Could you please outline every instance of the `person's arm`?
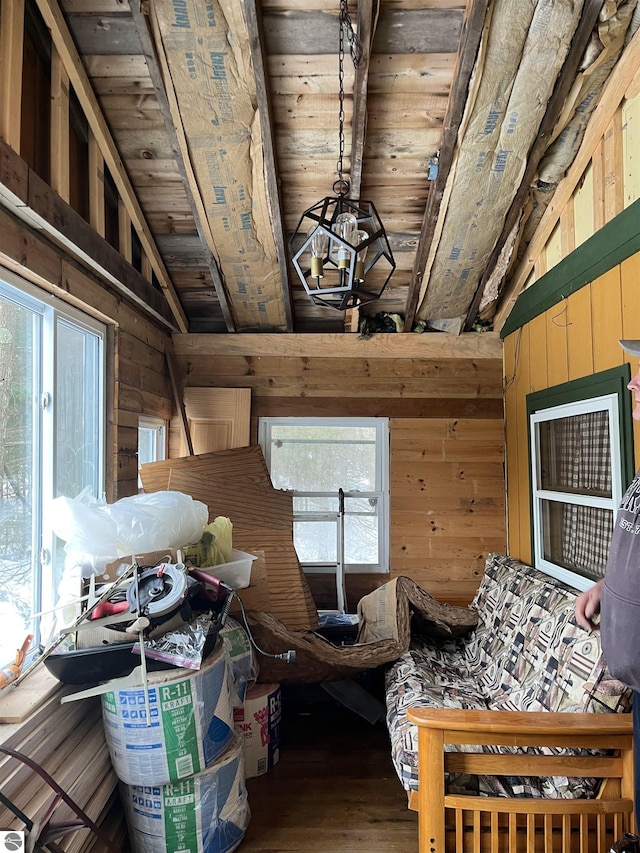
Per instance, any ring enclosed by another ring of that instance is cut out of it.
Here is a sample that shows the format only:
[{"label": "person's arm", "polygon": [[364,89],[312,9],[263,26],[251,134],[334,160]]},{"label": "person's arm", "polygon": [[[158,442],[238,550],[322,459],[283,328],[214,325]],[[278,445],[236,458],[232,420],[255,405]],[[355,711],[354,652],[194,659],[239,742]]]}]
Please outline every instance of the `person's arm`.
[{"label": "person's arm", "polygon": [[600,604],[604,579],[601,579],[593,586],[579,595],[575,603],[575,615],[577,623],[588,630],[593,630],[598,626],[594,623],[593,618],[600,613]]}]

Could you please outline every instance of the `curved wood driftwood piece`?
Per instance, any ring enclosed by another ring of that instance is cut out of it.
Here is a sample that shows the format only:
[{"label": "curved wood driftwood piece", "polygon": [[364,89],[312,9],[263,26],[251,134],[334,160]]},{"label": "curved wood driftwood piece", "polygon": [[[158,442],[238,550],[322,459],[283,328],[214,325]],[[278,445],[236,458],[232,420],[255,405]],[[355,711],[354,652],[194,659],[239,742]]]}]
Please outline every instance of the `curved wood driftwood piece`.
[{"label": "curved wood driftwood piece", "polygon": [[477,623],[477,611],[439,602],[408,577],[398,577],[363,598],[358,605],[360,627],[356,643],[349,645],[337,646],[315,631],[289,629],[271,613],[250,611],[247,615],[251,630],[259,647],[270,654],[281,654],[291,649],[296,652],[296,660],[290,664],[283,661],[260,656],[259,682],[302,683],[317,683],[345,679],[394,660],[408,650],[413,633],[441,641],[462,636],[474,628]]}]

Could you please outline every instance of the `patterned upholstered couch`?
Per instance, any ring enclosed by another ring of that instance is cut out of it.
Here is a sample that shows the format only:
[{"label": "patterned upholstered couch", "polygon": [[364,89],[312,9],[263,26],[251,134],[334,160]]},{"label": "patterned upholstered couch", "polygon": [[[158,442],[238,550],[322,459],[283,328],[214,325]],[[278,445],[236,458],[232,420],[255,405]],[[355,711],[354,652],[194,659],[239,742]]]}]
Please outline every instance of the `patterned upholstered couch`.
[{"label": "patterned upholstered couch", "polygon": [[[460,640],[437,642],[414,639],[410,650],[386,669],[387,726],[390,734],[393,764],[406,791],[417,791],[417,727],[407,720],[407,708],[444,708],[522,711],[564,711],[617,712],[630,710],[630,692],[608,673],[601,651],[598,632],[590,633],[579,627],[573,618],[576,591],[505,555],[491,554],[487,557],[484,577],[471,605],[480,615],[476,629]],[[449,791],[493,796],[594,797],[597,783],[596,779],[568,779],[564,777],[481,777],[450,774]],[[505,753],[514,747],[487,747],[487,750]],[[447,751],[464,747],[446,746]],[[555,748],[545,748],[544,752],[559,751]]]}]

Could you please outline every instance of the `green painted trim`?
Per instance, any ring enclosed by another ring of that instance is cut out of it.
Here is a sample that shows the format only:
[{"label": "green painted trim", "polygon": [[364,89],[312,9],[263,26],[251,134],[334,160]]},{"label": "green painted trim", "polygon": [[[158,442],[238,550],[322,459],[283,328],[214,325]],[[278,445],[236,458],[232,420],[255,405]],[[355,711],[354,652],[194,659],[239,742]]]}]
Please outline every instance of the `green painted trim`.
[{"label": "green painted trim", "polygon": [[640,198],[589,238],[527,289],[521,293],[500,332],[502,339],[582,287],[591,282],[640,250]]},{"label": "green painted trim", "polygon": [[[615,393],[619,399],[619,420],[621,451],[621,468],[623,491],[627,488],[633,478],[635,471],[633,439],[633,421],[632,417],[633,403],[632,396],[627,387],[631,377],[630,364],[623,365],[526,395],[528,451],[528,459],[529,473],[532,469],[531,440],[531,427],[530,416],[537,411]],[[529,497],[530,501],[530,523],[531,555],[534,560],[535,548],[533,517],[533,496],[530,479]]]}]

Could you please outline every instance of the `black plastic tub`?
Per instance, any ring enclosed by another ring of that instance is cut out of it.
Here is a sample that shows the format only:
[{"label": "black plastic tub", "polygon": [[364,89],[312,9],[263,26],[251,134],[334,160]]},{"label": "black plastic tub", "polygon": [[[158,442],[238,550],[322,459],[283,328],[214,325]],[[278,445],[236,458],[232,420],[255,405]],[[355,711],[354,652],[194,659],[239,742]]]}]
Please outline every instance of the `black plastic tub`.
[{"label": "black plastic tub", "polygon": [[[48,671],[61,682],[75,685],[95,683],[109,680],[127,675],[140,663],[140,655],[133,652],[135,642],[105,645],[97,647],[59,652],[54,651],[45,658],[43,662]],[[203,651],[203,660],[213,651],[217,644],[221,626],[213,622],[209,629]],[[146,656],[146,669],[151,672],[176,668],[173,664]]]}]

